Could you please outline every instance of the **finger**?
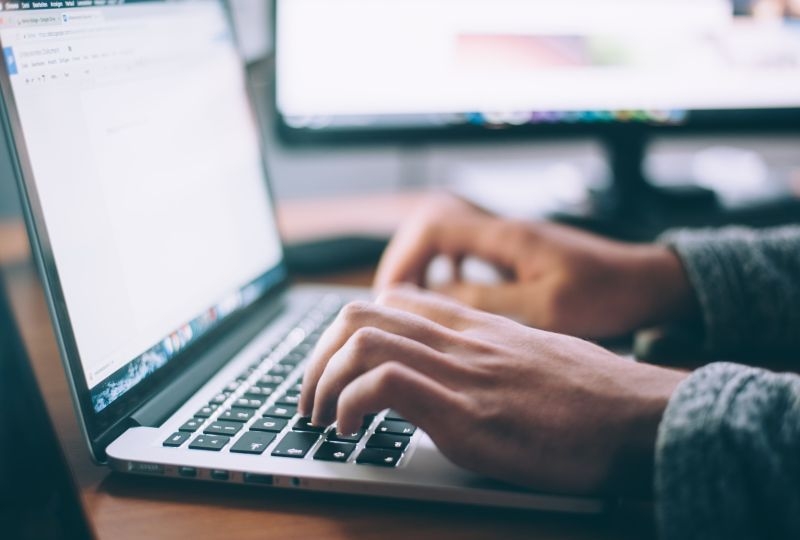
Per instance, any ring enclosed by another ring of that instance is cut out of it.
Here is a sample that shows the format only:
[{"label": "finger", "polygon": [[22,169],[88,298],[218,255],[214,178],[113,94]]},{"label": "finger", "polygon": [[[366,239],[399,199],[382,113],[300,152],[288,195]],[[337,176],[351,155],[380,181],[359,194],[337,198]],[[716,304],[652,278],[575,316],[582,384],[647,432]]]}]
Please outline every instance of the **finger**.
[{"label": "finger", "polygon": [[362,328],[355,333],[340,350],[336,352],[327,365],[317,384],[312,411],[312,422],[316,425],[327,425],[334,420],[337,401],[342,390],[353,380],[363,374],[387,362],[401,363],[417,371],[441,381],[453,380],[458,371],[453,361],[443,354],[421,343],[374,328]]},{"label": "finger", "polygon": [[517,255],[516,243],[509,238],[509,230],[513,228],[508,222],[483,214],[473,212],[468,215],[458,216],[438,215],[429,219],[402,229],[388,246],[378,267],[375,282],[376,290],[382,290],[396,283],[407,282],[422,285],[425,277],[425,270],[432,259],[440,253],[455,257],[473,255],[503,267],[512,267]]},{"label": "finger", "polygon": [[456,331],[460,331],[476,322],[475,314],[464,304],[447,296],[408,285],[404,285],[391,288],[379,294],[376,300],[376,304],[404,311],[425,318],[442,326]]},{"label": "finger", "polygon": [[530,309],[529,302],[535,302],[531,295],[526,293],[523,286],[515,283],[495,285],[488,285],[469,283],[453,283],[437,287],[436,292],[452,298],[462,303],[479,310],[516,318],[525,316]]},{"label": "finger", "polygon": [[455,412],[463,406],[458,394],[445,386],[405,365],[395,362],[387,362],[355,379],[343,389],[338,399],[337,414],[337,430],[344,433],[351,433],[358,430],[365,414],[389,408],[396,410],[405,418],[425,431],[444,437],[448,422],[435,426],[440,419],[451,418],[450,414],[444,415],[442,411]]},{"label": "finger", "polygon": [[333,355],[340,350],[358,329],[367,327],[378,328],[386,332],[406,337],[425,344],[436,349],[443,349],[453,338],[450,330],[416,314],[404,312],[398,309],[367,302],[353,302],[343,308],[334,322],[322,336],[306,368],[299,408],[302,413],[310,412],[319,379]]}]

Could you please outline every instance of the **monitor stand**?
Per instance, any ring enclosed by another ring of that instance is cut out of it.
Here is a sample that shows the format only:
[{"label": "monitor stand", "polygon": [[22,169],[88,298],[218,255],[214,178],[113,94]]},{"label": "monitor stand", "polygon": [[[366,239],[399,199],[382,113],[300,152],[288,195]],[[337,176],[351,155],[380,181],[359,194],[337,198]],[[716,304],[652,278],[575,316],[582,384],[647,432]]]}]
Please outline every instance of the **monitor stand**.
[{"label": "monitor stand", "polygon": [[691,183],[675,186],[655,186],[646,177],[644,164],[647,153],[649,138],[645,129],[638,129],[634,126],[621,126],[607,134],[603,140],[606,152],[611,180],[610,186],[603,190],[593,192],[588,207],[583,215],[559,214],[555,219],[594,231],[632,240],[646,239],[674,224],[684,222],[693,223],[703,216],[713,215],[720,210],[715,191]]}]

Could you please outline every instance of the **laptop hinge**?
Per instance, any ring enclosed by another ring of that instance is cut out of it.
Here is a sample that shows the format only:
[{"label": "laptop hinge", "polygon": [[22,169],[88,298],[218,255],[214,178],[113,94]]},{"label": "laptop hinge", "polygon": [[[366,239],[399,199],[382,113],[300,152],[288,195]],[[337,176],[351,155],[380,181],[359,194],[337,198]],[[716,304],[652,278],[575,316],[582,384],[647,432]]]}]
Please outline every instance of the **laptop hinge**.
[{"label": "laptop hinge", "polygon": [[283,312],[285,305],[284,296],[280,295],[258,308],[225,336],[197,356],[191,366],[147,401],[129,416],[129,422],[135,426],[158,427],[179,408],[204,384],[265,328],[274,319]]}]

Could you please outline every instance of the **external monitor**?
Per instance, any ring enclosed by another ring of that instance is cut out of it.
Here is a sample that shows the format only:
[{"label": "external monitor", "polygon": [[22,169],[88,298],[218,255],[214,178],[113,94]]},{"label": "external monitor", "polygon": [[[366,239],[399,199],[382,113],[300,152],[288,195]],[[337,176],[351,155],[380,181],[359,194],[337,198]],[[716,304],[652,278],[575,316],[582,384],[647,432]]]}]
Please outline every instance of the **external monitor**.
[{"label": "external monitor", "polygon": [[600,136],[609,144],[615,176],[639,176],[647,132],[681,132],[714,129],[790,129],[800,125],[800,2],[769,0],[310,0],[276,0],[275,26],[276,66],[275,103],[280,134],[289,142],[338,141],[466,136],[590,134]]}]

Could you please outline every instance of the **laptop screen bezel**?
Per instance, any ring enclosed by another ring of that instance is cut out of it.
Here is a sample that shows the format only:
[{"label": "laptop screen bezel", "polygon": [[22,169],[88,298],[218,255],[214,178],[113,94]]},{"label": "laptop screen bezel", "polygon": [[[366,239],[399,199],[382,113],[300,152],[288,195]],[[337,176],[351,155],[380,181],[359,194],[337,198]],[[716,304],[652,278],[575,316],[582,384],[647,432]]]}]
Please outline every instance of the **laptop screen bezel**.
[{"label": "laptop screen bezel", "polygon": [[[104,459],[104,446],[129,427],[127,420],[142,404],[178,377],[209,344],[223,338],[238,321],[247,316],[286,287],[289,277],[282,242],[279,262],[264,274],[272,284],[251,305],[229,317],[178,354],[167,364],[139,383],[100,412],[94,410],[90,392],[82,365],[73,328],[69,317],[65,298],[46,226],[19,114],[8,71],[3,62],[0,72],[0,114],[20,195],[20,200],[33,254],[37,264],[54,328],[55,335],[67,376],[80,424],[95,459],[101,463]],[[263,176],[273,209],[275,211],[275,200],[267,168],[264,150],[263,127],[258,115],[251,84],[241,53],[237,51],[242,76],[247,83],[248,107],[254,122],[259,128],[257,135],[261,154]],[[231,33],[235,36],[229,5],[223,0],[207,0],[220,5]],[[182,4],[168,0],[154,0],[152,4],[163,3]],[[121,4],[105,8],[116,9],[126,6]],[[192,3],[186,2],[187,9],[193,9]]]}]

